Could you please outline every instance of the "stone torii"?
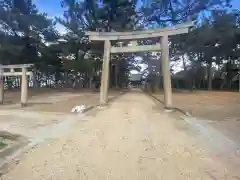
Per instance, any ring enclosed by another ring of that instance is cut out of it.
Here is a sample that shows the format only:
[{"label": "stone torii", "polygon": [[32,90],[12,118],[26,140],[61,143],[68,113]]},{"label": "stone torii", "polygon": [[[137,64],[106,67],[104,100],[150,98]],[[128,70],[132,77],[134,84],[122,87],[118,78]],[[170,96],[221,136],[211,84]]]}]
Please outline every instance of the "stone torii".
[{"label": "stone torii", "polygon": [[[128,32],[90,32],[85,33],[89,36],[89,41],[104,41],[104,52],[101,82],[100,95],[100,104],[105,105],[108,99],[108,89],[109,71],[110,53],[138,52],[141,51],[161,51],[161,60],[162,66],[161,64],[163,74],[164,94],[164,101],[166,109],[171,109],[173,106],[172,101],[172,97],[171,78],[169,66],[169,55],[168,36],[174,35],[188,33],[189,27],[193,26],[193,22],[177,25],[173,27],[164,28],[153,30],[140,31]],[[122,47],[115,47],[111,46],[111,41],[132,40],[136,40],[140,39],[155,38],[160,37],[161,39],[159,44],[153,45],[139,45],[135,44],[134,46]]]},{"label": "stone torii", "polygon": [[[21,107],[22,107],[26,106],[28,97],[28,77],[26,76],[33,76],[33,72],[31,71],[27,71],[27,68],[34,66],[33,64],[17,64],[15,65],[0,65],[0,104],[3,104],[4,98],[4,77],[7,76],[21,76],[22,80],[21,81]],[[21,72],[16,72],[15,70],[17,69],[21,69]]]}]

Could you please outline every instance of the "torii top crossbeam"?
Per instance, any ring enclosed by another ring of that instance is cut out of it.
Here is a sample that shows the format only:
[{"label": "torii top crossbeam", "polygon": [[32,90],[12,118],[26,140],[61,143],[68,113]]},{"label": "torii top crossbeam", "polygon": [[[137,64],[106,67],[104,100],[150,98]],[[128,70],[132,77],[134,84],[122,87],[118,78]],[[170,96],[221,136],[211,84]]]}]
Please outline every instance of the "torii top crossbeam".
[{"label": "torii top crossbeam", "polygon": [[28,68],[34,66],[34,64],[21,64],[7,65],[1,65],[0,63],[0,68],[6,69],[17,68]]},{"label": "torii top crossbeam", "polygon": [[89,40],[101,41],[108,40],[118,40],[137,39],[151,38],[163,36],[168,36],[180,34],[188,33],[189,27],[193,26],[193,22],[189,22],[187,23],[186,23],[178,25],[172,27],[162,28],[154,30],[137,31],[131,32],[95,32],[89,31],[85,34],[89,36]]}]

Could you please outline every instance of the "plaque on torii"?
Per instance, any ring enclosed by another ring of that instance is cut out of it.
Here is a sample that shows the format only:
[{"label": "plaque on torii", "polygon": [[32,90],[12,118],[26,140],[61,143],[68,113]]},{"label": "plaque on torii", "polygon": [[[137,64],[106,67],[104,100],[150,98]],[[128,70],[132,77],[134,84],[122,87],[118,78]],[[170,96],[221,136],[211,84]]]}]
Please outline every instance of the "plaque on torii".
[{"label": "plaque on torii", "polygon": [[[33,76],[33,72],[32,71],[28,71],[28,68],[35,66],[32,64],[17,64],[15,65],[0,65],[0,104],[3,104],[4,100],[4,77],[9,76],[21,76],[21,107],[22,107],[26,106],[28,97],[28,76]],[[22,71],[16,71],[16,69],[20,69]]]},{"label": "plaque on torii", "polygon": [[[168,37],[174,35],[188,33],[189,27],[193,26],[193,22],[177,25],[173,27],[164,28],[152,30],[139,31],[127,32],[90,32],[85,33],[89,36],[89,41],[104,41],[104,52],[101,82],[100,95],[100,104],[106,104],[108,99],[108,89],[109,71],[110,53],[122,53],[129,52],[152,51],[161,51],[161,65],[163,74],[164,94],[164,101],[166,109],[170,109],[173,107],[172,102],[172,97],[171,78],[169,66],[169,56]],[[157,37],[161,38],[159,44],[151,45],[137,45],[136,40],[141,39],[153,38],[157,38]],[[130,40],[133,42],[133,46],[121,47],[115,47],[111,46],[111,41],[117,41],[120,40]]]}]

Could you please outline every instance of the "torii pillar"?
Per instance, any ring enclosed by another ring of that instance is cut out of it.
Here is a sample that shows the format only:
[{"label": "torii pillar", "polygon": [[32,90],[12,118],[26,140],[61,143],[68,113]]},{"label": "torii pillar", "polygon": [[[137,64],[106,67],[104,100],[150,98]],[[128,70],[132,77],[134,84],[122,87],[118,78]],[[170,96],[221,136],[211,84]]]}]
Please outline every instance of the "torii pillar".
[{"label": "torii pillar", "polygon": [[161,59],[160,57],[161,62],[161,66],[163,75],[163,79],[164,95],[164,100],[165,108],[167,109],[171,109],[173,105],[172,104],[172,92],[171,81],[171,77],[169,65],[169,51],[168,40],[168,36],[166,35],[161,37]]},{"label": "torii pillar", "polygon": [[102,69],[101,81],[100,94],[100,104],[103,105],[107,103],[108,95],[109,78],[109,74],[110,58],[110,54],[111,44],[109,40],[105,40],[104,43],[104,53]]},{"label": "torii pillar", "polygon": [[29,81],[28,83],[27,69],[28,68],[24,67],[22,69],[22,74],[21,89],[21,107],[25,107],[27,103],[28,95],[28,85]]}]

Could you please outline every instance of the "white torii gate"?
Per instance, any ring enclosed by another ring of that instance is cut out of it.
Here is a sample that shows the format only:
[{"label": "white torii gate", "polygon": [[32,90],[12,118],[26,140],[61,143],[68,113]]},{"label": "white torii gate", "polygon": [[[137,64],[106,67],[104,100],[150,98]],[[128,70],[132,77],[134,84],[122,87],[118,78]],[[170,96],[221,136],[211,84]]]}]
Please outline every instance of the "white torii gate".
[{"label": "white torii gate", "polygon": [[[19,64],[15,65],[0,65],[0,104],[3,104],[4,98],[4,76],[20,76],[22,77],[21,86],[21,107],[22,107],[26,106],[27,102],[28,94],[28,77],[26,76],[33,76],[33,75],[32,71],[27,71],[27,67],[28,68],[33,66],[33,64]],[[21,72],[16,72],[15,69],[21,69]],[[8,70],[6,73],[5,70]]]},{"label": "white torii gate", "polygon": [[[141,51],[156,51],[161,50],[161,57],[164,86],[164,96],[165,108],[169,109],[173,108],[172,101],[171,76],[169,66],[169,53],[168,40],[168,36],[180,34],[188,33],[189,27],[193,26],[193,22],[183,24],[172,27],[165,28],[153,30],[140,31],[128,32],[89,32],[85,33],[89,36],[89,41],[104,41],[104,52],[101,82],[100,95],[100,104],[106,104],[108,99],[108,87],[109,71],[110,53],[138,52]],[[132,40],[152,38],[156,38],[157,37],[161,37],[160,44],[152,45],[137,45],[125,47],[112,47],[110,41],[123,40]]]}]

